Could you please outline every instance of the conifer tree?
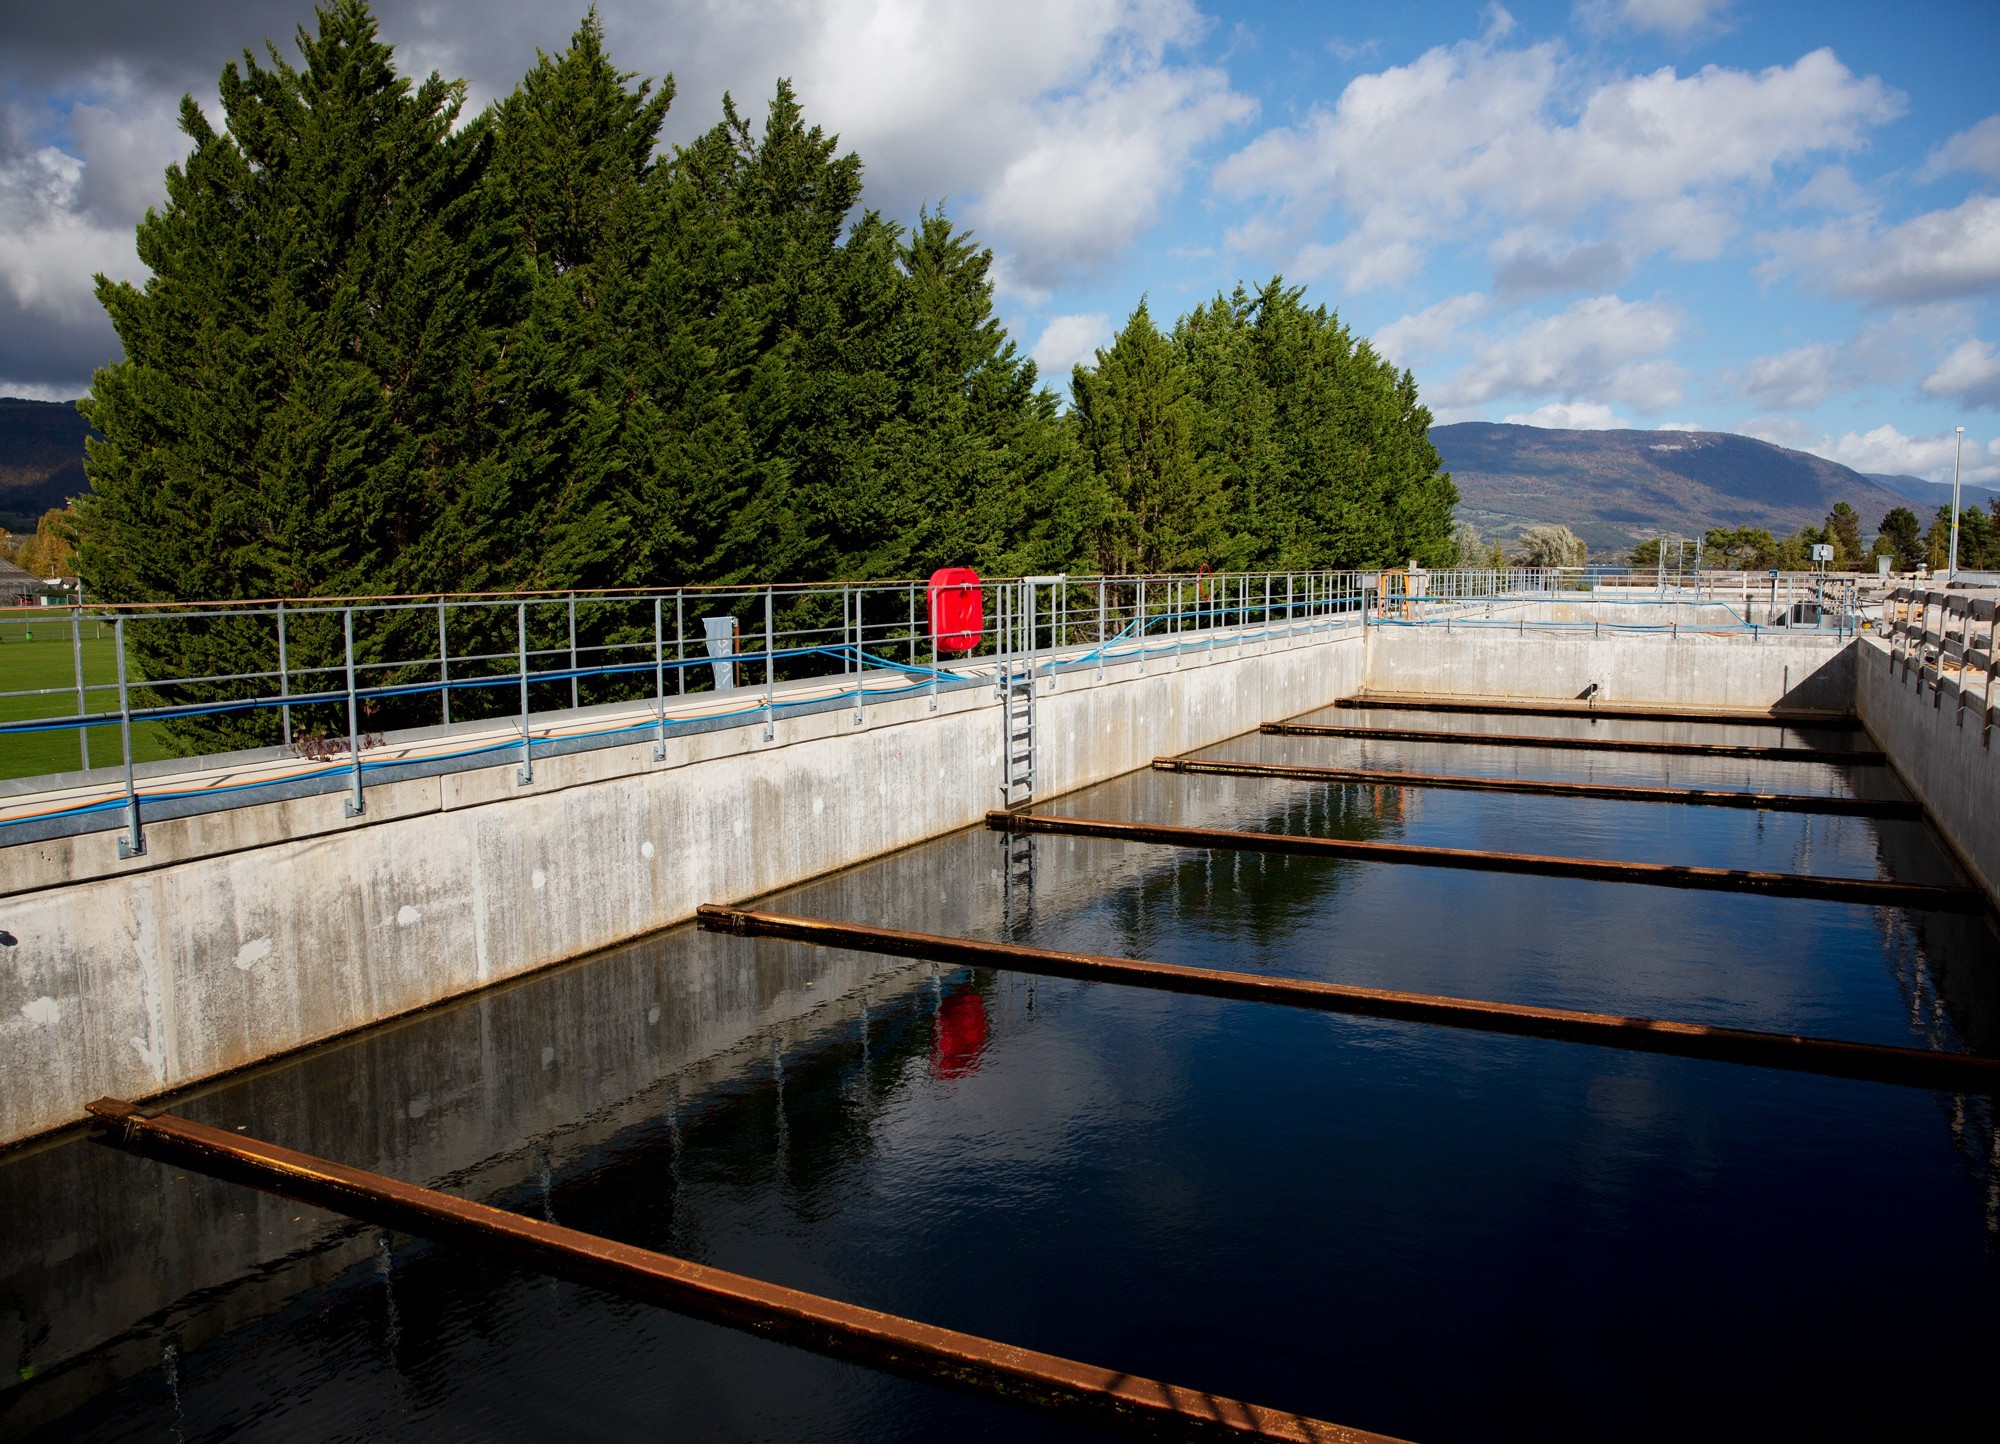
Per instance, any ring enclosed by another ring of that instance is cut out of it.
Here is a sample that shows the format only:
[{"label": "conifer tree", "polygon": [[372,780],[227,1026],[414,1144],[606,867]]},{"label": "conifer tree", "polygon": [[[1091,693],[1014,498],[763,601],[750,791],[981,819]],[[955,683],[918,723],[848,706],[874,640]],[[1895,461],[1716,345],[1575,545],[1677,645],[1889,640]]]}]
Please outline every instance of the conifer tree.
[{"label": "conifer tree", "polygon": [[1098,350],[1094,367],[1078,366],[1073,373],[1071,414],[1082,458],[1100,488],[1096,503],[1101,519],[1093,530],[1094,564],[1106,574],[1140,574],[1211,566],[1225,544],[1217,473],[1204,441],[1205,417],[1175,350],[1154,325],[1143,299],[1111,347]]},{"label": "conifer tree", "polygon": [[[454,130],[464,90],[434,75],[417,87],[399,77],[360,0],[334,0],[297,39],[304,65],[296,70],[271,46],[267,65],[248,53],[221,73],[222,131],[187,97],[180,121],[194,148],[167,176],[168,204],[139,224],[138,252],[153,274],[142,286],[98,278],[98,291],[124,346],[124,360],[100,371],[82,411],[103,436],[87,453],[93,493],[78,505],[80,548],[93,593],[109,601],[420,592],[454,587],[480,543],[467,498],[499,494],[487,408],[497,332],[509,297],[496,274],[506,252],[480,183],[489,139],[479,123]],[[149,675],[241,672],[275,663],[275,641],[264,624],[134,627],[134,654]],[[205,747],[265,739],[276,727],[269,717],[224,714],[175,723],[180,740]],[[294,665],[331,664],[338,640],[324,630],[294,637]]]}]

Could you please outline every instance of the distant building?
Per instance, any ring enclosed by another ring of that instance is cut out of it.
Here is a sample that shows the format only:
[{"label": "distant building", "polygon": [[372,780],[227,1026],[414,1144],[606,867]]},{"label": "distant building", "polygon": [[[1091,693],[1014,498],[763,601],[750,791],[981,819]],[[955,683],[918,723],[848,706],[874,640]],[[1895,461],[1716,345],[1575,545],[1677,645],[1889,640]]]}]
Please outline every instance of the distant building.
[{"label": "distant building", "polygon": [[0,559],[0,606],[14,606],[37,605],[45,586],[43,581],[10,561]]},{"label": "distant building", "polygon": [[79,593],[78,581],[75,577],[40,578],[12,562],[0,558],[0,607],[73,605]]}]

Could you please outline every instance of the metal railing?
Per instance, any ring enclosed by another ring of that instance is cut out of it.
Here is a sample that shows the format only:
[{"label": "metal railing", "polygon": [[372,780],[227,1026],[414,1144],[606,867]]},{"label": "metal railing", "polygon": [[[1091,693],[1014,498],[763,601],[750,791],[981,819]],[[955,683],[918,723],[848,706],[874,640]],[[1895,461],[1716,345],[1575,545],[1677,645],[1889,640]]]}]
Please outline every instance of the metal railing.
[{"label": "metal railing", "polygon": [[[0,750],[21,736],[74,731],[84,776],[49,776],[25,791],[80,794],[24,816],[0,816],[0,844],[24,822],[122,815],[127,855],[144,851],[143,806],[192,800],[193,792],[139,791],[139,777],[203,764],[135,760],[134,728],[163,732],[185,759],[226,759],[244,778],[201,786],[202,806],[226,806],[298,790],[346,789],[349,815],[363,813],[369,779],[517,762],[520,782],[532,781],[538,755],[648,740],[663,759],[669,734],[761,723],[768,741],[779,717],[851,706],[858,721],[873,703],[990,685],[998,699],[1023,674],[1045,690],[1065,677],[1104,681],[1108,667],[1216,660],[1310,632],[1369,623],[1473,625],[1497,604],[1650,592],[1651,600],[1724,600],[1736,583],[1710,578],[1683,589],[1586,569],[1392,570],[995,578],[980,582],[983,626],[970,651],[941,650],[931,632],[926,583],[918,580],[613,591],[39,608],[36,625],[68,620],[73,677],[63,686],[0,691],[0,716],[56,705],[62,714],[0,722]],[[92,753],[117,757],[115,767],[91,769]]]},{"label": "metal railing", "polygon": [[1980,723],[1982,746],[1989,748],[1996,719],[1995,700],[1996,652],[2000,652],[2000,604],[1992,596],[1900,586],[1884,600],[1881,630],[1888,640],[1892,673],[1900,666],[1901,680],[1908,684],[1914,674],[1919,693],[1928,686],[1934,708],[1940,708],[1947,691],[1955,696],[1955,724],[1962,728],[1968,711],[1975,711]]},{"label": "metal railing", "polygon": [[[0,691],[0,705],[15,713],[54,703],[59,714],[0,722],[0,748],[23,735],[74,732],[84,776],[46,776],[34,792],[117,790],[0,822],[0,843],[21,822],[122,812],[127,856],[144,851],[140,774],[174,770],[174,762],[136,763],[134,728],[164,730],[182,756],[263,765],[281,775],[228,785],[264,797],[306,779],[340,778],[350,816],[363,813],[370,778],[410,771],[405,743],[422,738],[426,772],[517,761],[519,781],[531,781],[539,755],[648,739],[663,758],[668,734],[761,722],[768,741],[779,717],[891,700],[991,684],[1007,669],[1025,670],[1044,688],[1077,671],[1101,681],[1108,665],[1148,666],[1214,652],[1223,633],[1233,648],[1361,621],[1373,573],[1321,572],[1003,579],[980,582],[983,627],[969,651],[941,650],[931,632],[925,581],[553,593],[37,608],[35,626],[69,623],[73,668],[69,685]],[[229,805],[224,786],[202,786],[210,805]],[[91,769],[92,753],[117,757],[116,767]]]}]

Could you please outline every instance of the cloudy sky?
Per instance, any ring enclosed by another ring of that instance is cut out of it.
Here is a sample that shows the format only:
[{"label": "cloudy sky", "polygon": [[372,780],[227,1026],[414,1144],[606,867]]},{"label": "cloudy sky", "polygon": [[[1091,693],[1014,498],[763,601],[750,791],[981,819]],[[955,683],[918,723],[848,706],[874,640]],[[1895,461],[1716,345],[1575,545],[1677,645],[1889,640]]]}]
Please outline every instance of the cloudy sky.
[{"label": "cloudy sky", "polygon": [[[1143,293],[1163,321],[1241,279],[1284,273],[1413,370],[1438,419],[1739,430],[1862,467],[1949,479],[1954,425],[1966,426],[1966,478],[2000,482],[2000,92],[2000,6],[1986,0],[1777,4],[1777,0],[1558,0],[1554,3],[1227,3],[1211,0],[601,0],[613,56],[627,69],[677,77],[670,141],[712,125],[725,89],[754,110],[780,75],[792,76],[810,115],[864,157],[870,203],[902,219],[939,200],[998,253],[1002,316],[1056,382],[1109,337]],[[70,398],[118,347],[89,290],[93,272],[138,278],[132,224],[163,196],[161,171],[186,148],[172,117],[184,91],[216,113],[215,76],[241,47],[289,38],[310,8],[301,0],[175,5],[143,0],[0,8],[0,394]],[[577,16],[523,0],[378,0],[377,13],[406,70],[465,77],[475,108],[510,88],[540,48],[560,48]]]}]

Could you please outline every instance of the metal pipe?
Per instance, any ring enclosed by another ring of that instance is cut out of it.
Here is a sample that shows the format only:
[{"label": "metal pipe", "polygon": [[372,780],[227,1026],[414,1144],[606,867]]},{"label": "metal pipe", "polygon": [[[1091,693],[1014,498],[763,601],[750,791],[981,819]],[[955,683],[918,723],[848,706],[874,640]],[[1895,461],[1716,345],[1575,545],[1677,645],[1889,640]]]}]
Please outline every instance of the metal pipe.
[{"label": "metal pipe", "polygon": [[530,723],[528,657],[525,616],[526,601],[517,604],[518,675],[519,681],[522,752],[522,764],[517,773],[517,784],[529,784],[533,779]]},{"label": "metal pipe", "polygon": [[[84,677],[80,630],[81,626],[82,608],[80,604],[72,607],[72,638],[73,670],[77,707],[77,715],[81,718],[87,715],[88,709]],[[82,724],[77,728],[80,751],[80,762],[82,770],[87,772],[90,768],[88,725]]]},{"label": "metal pipe", "polygon": [[360,816],[364,812],[363,783],[359,754],[360,746],[358,723],[352,619],[352,607],[343,610],[343,622],[348,742],[353,794],[346,800],[345,813],[348,817]]},{"label": "metal pipe", "polygon": [[1703,744],[1506,734],[1491,734],[1437,730],[1334,726],[1285,722],[1266,722],[1258,729],[1264,734],[1430,742],[1472,745],[1604,751],[1666,755],[1720,757],[1772,761],[1808,762],[1841,765],[1883,765],[1886,759],[1880,751],[1868,749],[1829,749],[1738,744]]},{"label": "metal pipe", "polygon": [[1686,1057],[1962,1093],[1992,1094],[2000,1090],[2000,1059],[1663,1020],[1422,994],[1036,948],[705,904],[697,909],[697,922],[707,930],[971,967],[1008,970],[1217,998]]},{"label": "metal pipe", "polygon": [[102,1143],[390,1228],[501,1258],[568,1281],[878,1370],[1018,1407],[1148,1437],[1195,1440],[1254,1439],[1347,1444],[1395,1444],[1377,1435],[915,1321],[634,1246],[454,1196],[106,1097],[87,1105]]},{"label": "metal pipe", "polygon": [[772,590],[768,585],[764,590],[765,691],[765,724],[764,741],[774,741],[775,731],[774,690],[774,641],[773,626],[774,611]]},{"label": "metal pipe", "polygon": [[127,835],[119,840],[118,853],[122,860],[143,855],[146,851],[141,819],[140,803],[135,785],[128,680],[124,635],[124,617],[114,619],[114,639],[127,817]]},{"label": "metal pipe", "polygon": [[572,711],[580,706],[579,684],[577,660],[576,597],[572,591],[568,598],[568,629],[570,688]]},{"label": "metal pipe", "polygon": [[1805,794],[1778,794],[1741,791],[1554,781],[1215,760],[1162,756],[1151,763],[1155,770],[1171,773],[1280,778],[1343,784],[1512,793],[1651,803],[1733,807],[1757,810],[1906,819],[1921,819],[1922,809],[1916,801]]},{"label": "metal pipe", "polygon": [[1406,844],[1125,822],[1116,820],[990,811],[986,816],[989,829],[1005,832],[1034,832],[1176,846],[1498,872],[1828,900],[1962,912],[1980,911],[1985,905],[1984,893],[1976,888],[1862,879],[1436,847]]},{"label": "metal pipe", "polygon": [[[286,699],[290,698],[287,640],[285,620],[285,603],[281,599],[277,605],[277,623],[280,684],[280,697]],[[281,707],[283,744],[289,750],[292,745],[292,711],[288,699]]]},{"label": "metal pipe", "polygon": [[440,690],[443,725],[449,726],[451,722],[447,631],[445,602],[441,598],[437,604],[437,613],[439,646]]},{"label": "metal pipe", "polygon": [[655,595],[653,602],[657,731],[653,755],[654,761],[663,761],[665,757],[665,739],[664,674],[663,599]]},{"label": "metal pipe", "polygon": [[676,657],[677,695],[684,695],[686,690],[684,607],[684,589],[676,589]]}]

